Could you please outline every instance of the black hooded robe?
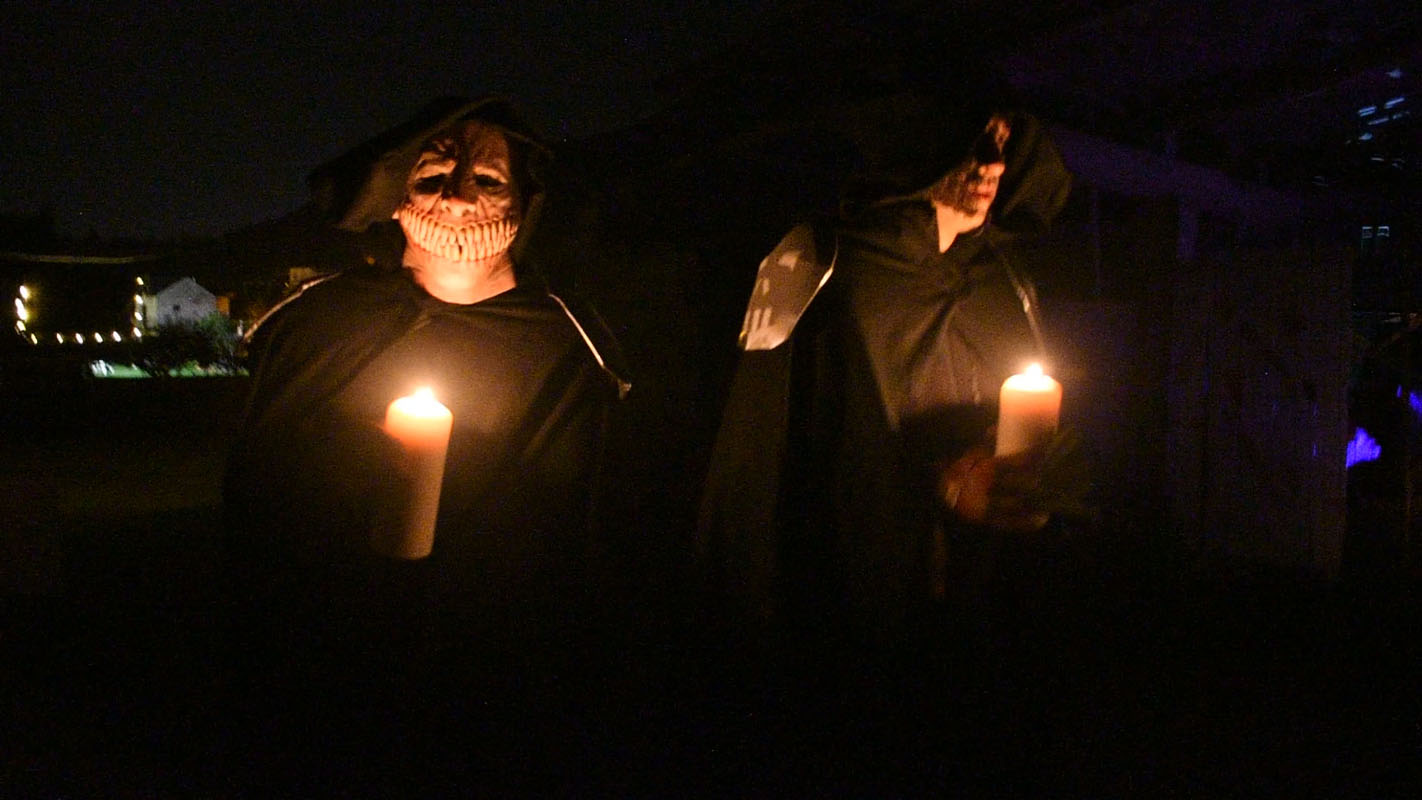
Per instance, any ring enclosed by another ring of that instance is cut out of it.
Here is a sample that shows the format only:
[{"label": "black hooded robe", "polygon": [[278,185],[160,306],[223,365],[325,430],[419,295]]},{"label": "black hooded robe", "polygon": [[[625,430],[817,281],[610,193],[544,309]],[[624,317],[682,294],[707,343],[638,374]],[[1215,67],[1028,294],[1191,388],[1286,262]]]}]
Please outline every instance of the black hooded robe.
[{"label": "black hooded robe", "polygon": [[[231,452],[224,487],[229,546],[238,592],[257,607],[253,616],[273,623],[257,636],[272,635],[288,613],[319,626],[348,617],[359,632],[363,616],[400,612],[395,606],[457,615],[444,621],[445,633],[458,632],[460,614],[491,630],[525,630],[577,599],[593,549],[591,517],[607,412],[628,386],[614,369],[621,357],[594,313],[547,290],[522,256],[542,199],[537,170],[545,153],[502,101],[438,100],[406,124],[314,172],[316,194],[340,227],[361,230],[374,223],[393,225],[389,215],[403,196],[405,177],[426,138],[458,119],[479,118],[499,126],[523,149],[527,206],[512,250],[518,286],[473,305],[448,304],[429,296],[399,264],[361,265],[306,287],[259,324],[251,342],[252,386],[244,420]],[[394,491],[398,446],[380,430],[389,402],[427,385],[454,415],[433,551],[426,560],[404,564],[376,556],[367,545],[372,526]]]},{"label": "black hooded robe", "polygon": [[397,453],[380,428],[388,402],[422,385],[432,386],[454,417],[434,549],[426,571],[450,591],[476,592],[492,602],[557,565],[575,566],[585,558],[593,482],[600,452],[603,416],[618,392],[559,303],[543,291],[522,286],[469,307],[443,303],[425,294],[405,272],[360,268],[310,288],[263,326],[247,419],[232,454],[227,480],[227,505],[238,536],[273,557],[318,567],[370,560],[367,541],[381,502],[391,493]]},{"label": "black hooded robe", "polygon": [[[1017,116],[1006,156],[1007,166],[988,226],[957,238],[947,252],[938,253],[936,221],[931,206],[909,185],[847,217],[816,224],[838,244],[832,273],[783,345],[742,353],[711,459],[699,523],[698,552],[713,593],[728,598],[738,612],[807,630],[874,638],[889,633],[968,579],[959,572],[973,569],[973,551],[987,547],[989,533],[948,518],[936,496],[934,464],[951,460],[984,439],[996,416],[997,392],[1004,379],[1044,354],[1030,307],[1034,291],[1007,259],[1013,231],[1042,227],[1064,204],[1070,177],[1035,119]],[[920,177],[941,175],[952,162]]]}]

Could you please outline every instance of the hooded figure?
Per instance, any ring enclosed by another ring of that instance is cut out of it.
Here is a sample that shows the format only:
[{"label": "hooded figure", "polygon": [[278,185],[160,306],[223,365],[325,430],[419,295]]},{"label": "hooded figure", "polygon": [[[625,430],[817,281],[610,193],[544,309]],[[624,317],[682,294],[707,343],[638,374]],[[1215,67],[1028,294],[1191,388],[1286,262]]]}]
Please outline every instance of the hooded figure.
[{"label": "hooded figure", "polygon": [[997,392],[1004,378],[1044,355],[1032,286],[1009,261],[1013,236],[1041,231],[1067,200],[1070,177],[1038,121],[1028,115],[942,110],[916,104],[891,107],[889,124],[868,128],[859,145],[869,166],[849,183],[839,215],[799,226],[762,262],[741,333],[741,355],[712,455],[698,524],[698,555],[712,590],[752,617],[771,618],[811,631],[822,625],[873,635],[894,630],[912,614],[953,592],[958,563],[989,531],[955,513],[956,489],[944,494],[946,470],[984,442],[996,417]]},{"label": "hooded figure", "polygon": [[531,598],[550,597],[576,581],[590,549],[590,521],[607,409],[627,390],[613,340],[590,311],[551,292],[528,263],[525,246],[536,224],[548,152],[505,101],[451,99],[436,101],[411,120],[314,171],[311,180],[317,205],[341,228],[360,232],[373,225],[398,226],[404,241],[400,263],[360,265],[304,286],[255,325],[249,339],[253,379],[244,419],[230,456],[224,488],[230,542],[239,570],[257,593],[360,596],[370,575],[395,568],[374,554],[369,544],[372,526],[399,491],[399,447],[381,429],[389,402],[428,386],[453,415],[432,554],[403,568],[440,596],[466,597],[478,608],[515,608]]}]

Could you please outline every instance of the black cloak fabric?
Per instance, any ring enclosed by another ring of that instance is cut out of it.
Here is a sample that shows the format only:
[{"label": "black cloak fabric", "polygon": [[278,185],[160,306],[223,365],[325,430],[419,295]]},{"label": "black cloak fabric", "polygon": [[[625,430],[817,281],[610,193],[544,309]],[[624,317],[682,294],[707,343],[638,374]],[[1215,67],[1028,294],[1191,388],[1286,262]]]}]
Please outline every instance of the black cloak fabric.
[{"label": "black cloak fabric", "polygon": [[[949,521],[935,498],[933,465],[983,441],[994,418],[1001,380],[1042,356],[1040,334],[1024,305],[1035,301],[1031,285],[1011,268],[1008,258],[1014,234],[1040,232],[1065,202],[1071,179],[1035,118],[1015,116],[1003,175],[989,225],[958,237],[946,253],[938,253],[936,219],[922,191],[964,155],[947,156],[940,138],[922,154],[932,163],[885,159],[886,167],[851,185],[841,217],[815,223],[832,230],[839,249],[832,274],[784,344],[769,350],[742,353],[710,462],[699,523],[698,550],[711,590],[747,614],[814,629],[821,624],[871,634],[890,631],[936,596],[954,592],[988,533]],[[981,131],[985,116],[957,128]]]},{"label": "black cloak fabric", "polygon": [[[520,245],[532,231],[541,188],[535,173],[547,155],[502,101],[441,100],[414,120],[315,171],[312,180],[319,201],[337,224],[353,229],[388,220],[404,193],[405,178],[424,140],[454,120],[479,117],[509,131],[529,199],[514,249],[517,288],[472,305],[446,304],[425,293],[399,265],[361,265],[310,286],[281,306],[255,329],[250,349],[253,378],[245,419],[230,455],[224,488],[230,543],[238,576],[254,594],[304,593],[316,601],[368,593],[372,576],[403,569],[405,583],[444,597],[466,597],[474,608],[511,608],[575,584],[589,555],[592,506],[607,411],[627,385],[616,372],[615,344],[595,316],[550,293],[521,260]],[[454,417],[433,554],[409,566],[388,564],[371,553],[367,543],[373,516],[392,488],[396,446],[380,429],[388,402],[429,384]]]}]

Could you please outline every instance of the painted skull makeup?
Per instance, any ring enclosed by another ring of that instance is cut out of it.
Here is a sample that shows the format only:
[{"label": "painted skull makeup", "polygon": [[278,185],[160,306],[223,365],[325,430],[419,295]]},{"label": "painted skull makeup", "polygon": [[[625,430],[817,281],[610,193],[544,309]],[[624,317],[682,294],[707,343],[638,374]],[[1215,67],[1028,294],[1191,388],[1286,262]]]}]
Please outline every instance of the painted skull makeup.
[{"label": "painted skull makeup", "polygon": [[407,178],[405,199],[392,216],[399,221],[408,243],[440,258],[455,262],[483,262],[503,256],[512,242],[520,222],[521,193],[513,178],[510,146],[504,134],[497,128],[476,120],[463,121],[431,138]]}]

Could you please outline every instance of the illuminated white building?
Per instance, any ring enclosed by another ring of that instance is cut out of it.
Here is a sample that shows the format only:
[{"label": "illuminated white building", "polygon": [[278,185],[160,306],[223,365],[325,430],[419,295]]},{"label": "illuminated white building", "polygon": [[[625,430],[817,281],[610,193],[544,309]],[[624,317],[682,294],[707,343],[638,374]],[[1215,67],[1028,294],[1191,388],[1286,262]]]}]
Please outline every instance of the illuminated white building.
[{"label": "illuminated white building", "polygon": [[151,297],[151,303],[148,308],[149,325],[154,326],[195,322],[218,312],[217,297],[190,277],[185,277],[171,284]]}]

